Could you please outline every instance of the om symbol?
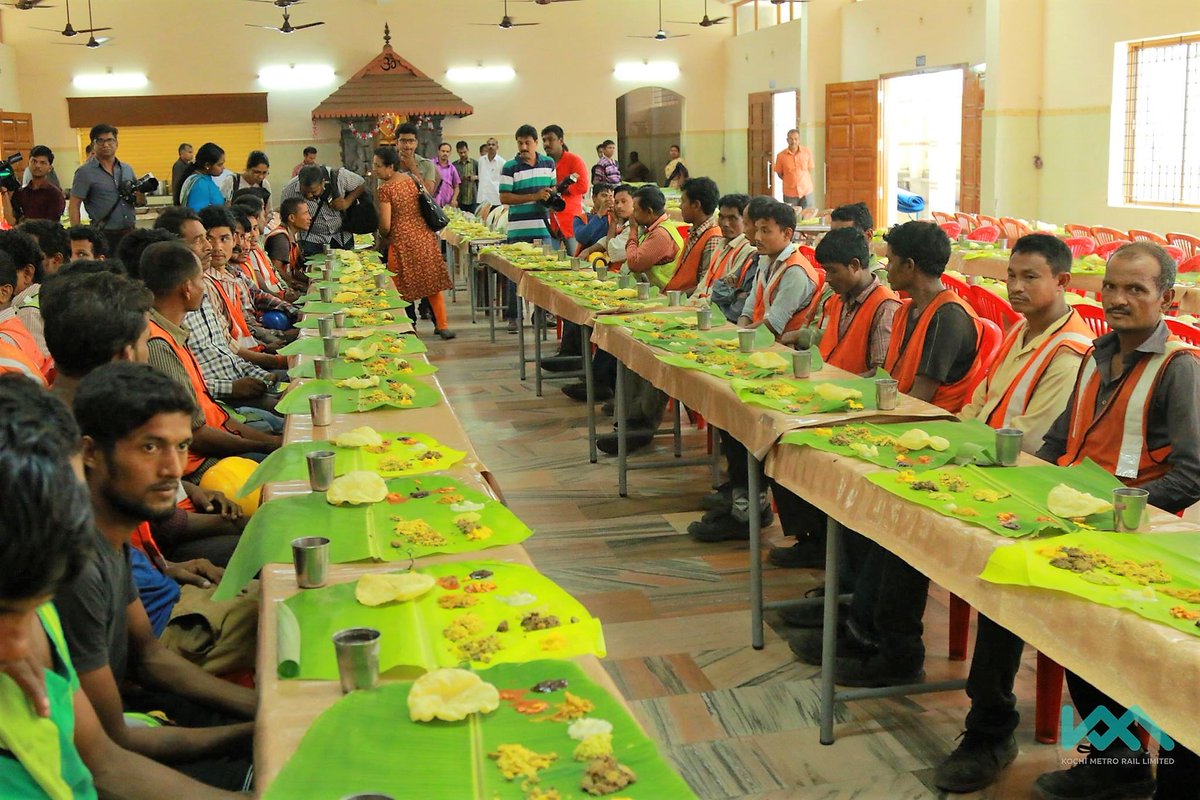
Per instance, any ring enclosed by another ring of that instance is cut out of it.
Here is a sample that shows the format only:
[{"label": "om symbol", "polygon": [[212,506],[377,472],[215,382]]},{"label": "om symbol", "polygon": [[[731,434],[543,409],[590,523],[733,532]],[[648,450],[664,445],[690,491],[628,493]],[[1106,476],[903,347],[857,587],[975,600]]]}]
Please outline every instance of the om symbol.
[{"label": "om symbol", "polygon": [[389,54],[384,54],[381,66],[382,70],[387,71],[393,70],[399,67],[399,63],[395,57]]}]

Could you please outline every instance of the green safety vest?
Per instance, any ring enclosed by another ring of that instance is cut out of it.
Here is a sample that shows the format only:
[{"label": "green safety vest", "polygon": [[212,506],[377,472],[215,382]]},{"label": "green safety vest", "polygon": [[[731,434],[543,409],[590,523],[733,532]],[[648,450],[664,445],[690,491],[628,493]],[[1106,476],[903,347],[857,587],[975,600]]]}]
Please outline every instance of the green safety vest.
[{"label": "green safety vest", "polygon": [[676,253],[674,259],[667,263],[653,266],[648,273],[651,283],[661,290],[665,288],[679,268],[683,252],[684,241],[677,228],[668,218],[664,217],[649,228],[639,231],[638,244],[642,244],[648,236],[655,228],[662,227],[667,231],[676,246]]}]

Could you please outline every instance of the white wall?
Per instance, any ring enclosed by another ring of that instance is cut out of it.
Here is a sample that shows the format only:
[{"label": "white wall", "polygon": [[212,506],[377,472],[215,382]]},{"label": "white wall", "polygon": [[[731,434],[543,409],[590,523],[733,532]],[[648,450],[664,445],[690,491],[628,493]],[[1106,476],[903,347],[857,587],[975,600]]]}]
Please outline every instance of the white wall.
[{"label": "white wall", "polygon": [[20,98],[16,50],[12,46],[5,44],[0,44],[0,109],[14,111],[23,111]]}]

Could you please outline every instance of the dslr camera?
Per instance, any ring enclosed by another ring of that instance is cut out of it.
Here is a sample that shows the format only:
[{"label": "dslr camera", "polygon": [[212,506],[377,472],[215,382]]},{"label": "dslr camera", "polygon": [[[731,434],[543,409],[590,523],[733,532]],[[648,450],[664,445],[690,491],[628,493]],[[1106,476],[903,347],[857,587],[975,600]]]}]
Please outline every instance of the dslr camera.
[{"label": "dslr camera", "polygon": [[547,207],[552,210],[558,212],[565,210],[566,206],[566,202],[563,195],[567,190],[579,180],[578,174],[572,173],[563,179],[555,188],[547,199],[543,201],[539,201],[540,204]]},{"label": "dslr camera", "polygon": [[118,190],[120,198],[131,205],[136,205],[136,194],[140,193],[144,195],[154,193],[159,187],[159,182],[150,172],[134,181],[122,181]]},{"label": "dslr camera", "polygon": [[16,165],[20,163],[23,159],[22,153],[17,152],[0,161],[0,187],[9,192],[15,192],[21,188],[20,178],[16,174]]}]

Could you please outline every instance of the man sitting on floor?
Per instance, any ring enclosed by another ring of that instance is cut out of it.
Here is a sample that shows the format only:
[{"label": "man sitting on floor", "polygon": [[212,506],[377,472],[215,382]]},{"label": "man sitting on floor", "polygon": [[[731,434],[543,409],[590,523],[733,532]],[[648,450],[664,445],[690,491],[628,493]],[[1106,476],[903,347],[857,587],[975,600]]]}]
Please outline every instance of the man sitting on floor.
[{"label": "man sitting on floor", "polygon": [[[57,601],[70,650],[80,673],[80,682],[107,733],[118,743],[162,762],[180,762],[181,770],[219,788],[240,789],[245,785],[253,723],[233,719],[253,720],[257,702],[254,691],[214,677],[167,648],[155,636],[132,579],[130,536],[143,521],[173,512],[192,428],[193,402],[184,388],[146,365],[115,363],[96,368],[80,382],[73,406],[83,438],[83,461],[96,519],[96,558],[59,595]],[[124,711],[163,711],[180,726],[131,727],[124,720]]]},{"label": "man sitting on floor", "polygon": [[116,744],[98,722],[95,710],[81,687],[52,597],[92,561],[95,537],[88,493],[81,481],[79,430],[65,407],[30,380],[15,376],[0,377],[0,509],[0,702],[6,710],[0,717],[0,736],[6,756],[0,759],[0,795],[6,798],[95,798],[98,790],[104,797],[120,800],[156,800],[164,796],[210,800],[242,796],[210,788]]}]

